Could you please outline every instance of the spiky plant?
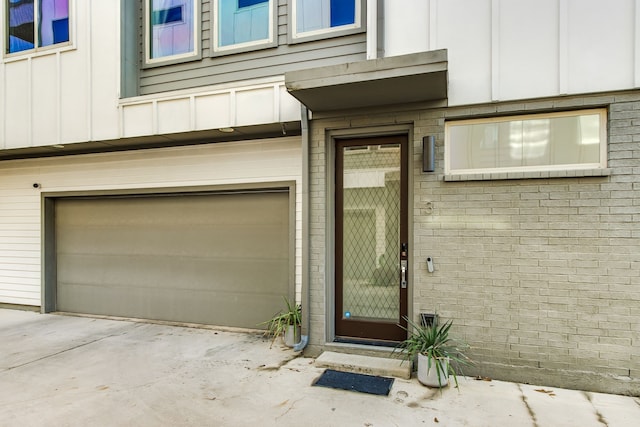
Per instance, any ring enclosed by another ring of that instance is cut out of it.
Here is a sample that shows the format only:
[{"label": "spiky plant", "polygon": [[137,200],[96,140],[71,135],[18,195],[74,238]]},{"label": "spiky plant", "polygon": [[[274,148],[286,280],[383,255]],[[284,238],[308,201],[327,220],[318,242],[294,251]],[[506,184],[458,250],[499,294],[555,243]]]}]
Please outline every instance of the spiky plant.
[{"label": "spiky plant", "polygon": [[279,312],[270,319],[264,322],[260,323],[260,325],[267,325],[264,335],[272,337],[271,346],[277,338],[282,336],[286,331],[288,326],[294,326],[294,342],[298,342],[298,328],[301,324],[301,305],[299,304],[291,303],[288,298],[284,297],[286,308],[286,310]]},{"label": "spiky plant", "polygon": [[[436,370],[439,386],[442,387],[442,381],[448,374],[452,376],[457,388],[458,384],[457,375],[453,365],[459,368],[462,365],[469,365],[474,363],[462,352],[469,347],[465,342],[449,337],[449,332],[453,322],[450,320],[439,326],[434,322],[431,326],[422,326],[418,324],[410,319],[405,317],[408,327],[400,326],[409,333],[408,338],[399,344],[395,349],[403,352],[405,360],[413,361],[418,354],[424,355],[427,359],[429,371],[434,364]],[[445,363],[437,363],[443,361]]]}]

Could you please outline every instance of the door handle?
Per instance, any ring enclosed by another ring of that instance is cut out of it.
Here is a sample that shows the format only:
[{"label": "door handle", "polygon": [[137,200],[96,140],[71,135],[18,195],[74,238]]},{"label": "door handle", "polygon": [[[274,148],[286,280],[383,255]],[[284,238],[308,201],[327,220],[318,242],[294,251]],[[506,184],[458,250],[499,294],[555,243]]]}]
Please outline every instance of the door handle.
[{"label": "door handle", "polygon": [[407,260],[401,260],[401,288],[405,289],[407,286],[406,273],[407,275]]}]

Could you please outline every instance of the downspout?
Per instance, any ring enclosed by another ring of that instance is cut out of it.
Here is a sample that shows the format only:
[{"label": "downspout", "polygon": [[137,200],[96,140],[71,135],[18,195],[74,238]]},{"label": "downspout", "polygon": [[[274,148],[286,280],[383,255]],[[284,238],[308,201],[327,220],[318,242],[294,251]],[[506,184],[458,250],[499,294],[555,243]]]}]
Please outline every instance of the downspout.
[{"label": "downspout", "polygon": [[[310,226],[309,181],[310,161],[309,112],[305,105],[301,104],[301,129],[302,151],[302,278],[301,301],[303,308],[303,332],[300,343],[294,346],[293,350],[297,352],[302,351],[308,345],[310,332],[310,284],[309,280],[310,274]],[[367,50],[366,54],[368,59],[377,59],[378,42],[377,19],[378,19],[377,6],[378,0],[367,0],[367,31],[366,40]]]},{"label": "downspout", "polygon": [[367,0],[366,6],[367,10],[366,25],[367,25],[366,34],[366,60],[377,59],[378,55],[378,30],[377,26],[378,22],[378,11],[377,6],[378,0]]},{"label": "downspout", "polygon": [[309,187],[310,159],[309,114],[308,109],[301,103],[301,125],[302,159],[302,187],[301,191],[302,203],[302,274],[301,301],[303,308],[303,332],[300,343],[294,346],[293,350],[297,352],[304,350],[309,341],[310,327],[310,285],[309,281],[310,273],[310,252],[309,248],[310,242],[310,228],[309,224],[310,218]]}]

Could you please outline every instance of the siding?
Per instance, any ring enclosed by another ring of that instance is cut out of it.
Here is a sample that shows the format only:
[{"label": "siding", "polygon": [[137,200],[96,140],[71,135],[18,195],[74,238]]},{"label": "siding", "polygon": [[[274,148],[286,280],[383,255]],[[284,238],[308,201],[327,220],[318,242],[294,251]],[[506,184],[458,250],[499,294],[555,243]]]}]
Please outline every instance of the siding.
[{"label": "siding", "polygon": [[[202,60],[140,69],[140,95],[150,94],[175,90],[281,75],[288,71],[327,65],[341,64],[366,59],[366,33],[287,45],[288,14],[287,0],[280,0],[277,10],[278,16],[278,47],[261,49],[256,51],[211,57],[210,20],[213,15],[211,1],[202,0]],[[143,58],[142,51],[139,58]]]},{"label": "siding", "polygon": [[76,1],[73,8],[72,25],[72,45],[56,49],[47,49],[36,53],[30,52],[0,60],[0,149],[7,149],[118,138],[118,114],[117,105],[119,80],[117,67],[119,55],[117,31],[113,27],[118,21],[116,2],[94,1]]},{"label": "siding", "polygon": [[[189,187],[193,186],[284,181],[296,181],[296,288],[299,295],[301,280],[301,148],[299,138],[281,138],[275,139],[213,144],[198,146],[147,150],[3,162],[0,171],[0,303],[40,305],[41,276],[41,191],[48,192],[81,191],[161,187]],[[42,186],[39,190],[32,187],[36,182]]]},{"label": "siding", "polygon": [[40,266],[41,262],[38,249],[40,244],[40,217],[39,196],[36,192],[24,191],[18,188],[28,189],[32,184],[24,185],[25,178],[12,176],[3,171],[0,174],[2,182],[0,188],[0,301],[7,303],[30,305],[39,305],[40,281]]},{"label": "siding", "polygon": [[440,49],[448,49],[449,73],[449,106],[573,94],[629,89],[640,86],[640,41],[638,27],[640,23],[640,2],[633,0],[606,1],[602,0],[520,0],[516,1],[490,0],[383,0],[385,9],[383,27],[385,56],[389,56]]}]

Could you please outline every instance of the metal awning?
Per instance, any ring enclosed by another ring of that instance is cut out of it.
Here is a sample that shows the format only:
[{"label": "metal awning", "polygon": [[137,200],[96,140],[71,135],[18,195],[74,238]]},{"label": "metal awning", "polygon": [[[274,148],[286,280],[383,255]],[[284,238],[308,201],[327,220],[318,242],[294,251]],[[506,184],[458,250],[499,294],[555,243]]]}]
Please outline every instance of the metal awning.
[{"label": "metal awning", "polygon": [[356,62],[289,72],[285,73],[285,84],[289,93],[314,112],[351,109],[443,100],[447,98],[447,49]]}]

